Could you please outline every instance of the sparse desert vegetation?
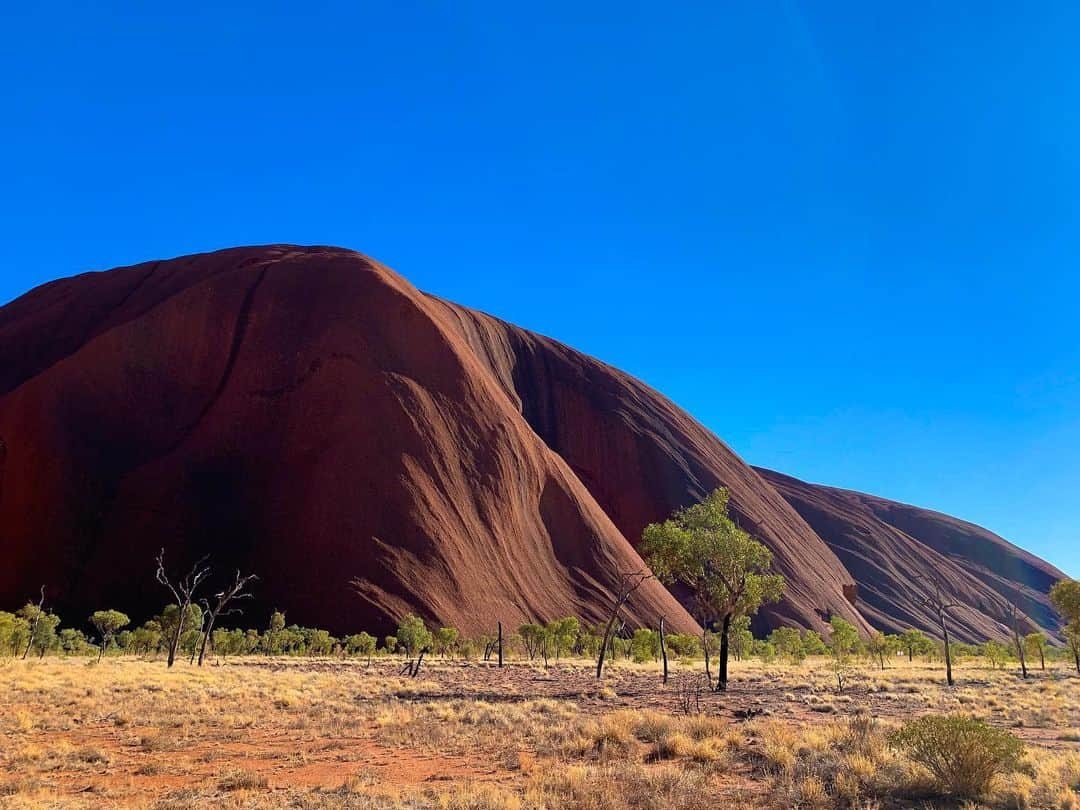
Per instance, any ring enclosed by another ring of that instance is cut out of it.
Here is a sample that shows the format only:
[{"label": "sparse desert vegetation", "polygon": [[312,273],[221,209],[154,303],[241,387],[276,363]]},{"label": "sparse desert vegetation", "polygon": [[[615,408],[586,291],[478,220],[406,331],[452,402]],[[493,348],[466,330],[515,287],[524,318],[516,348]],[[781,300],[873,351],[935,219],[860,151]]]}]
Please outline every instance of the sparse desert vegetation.
[{"label": "sparse desert vegetation", "polygon": [[[1002,670],[974,657],[958,662],[954,689],[942,685],[941,664],[893,657],[884,670],[865,661],[852,665],[840,693],[830,659],[812,656],[796,663],[758,658],[733,662],[726,694],[706,689],[700,661],[673,661],[668,685],[661,684],[660,664],[616,657],[599,684],[589,659],[563,657],[559,664],[516,658],[500,669],[493,661],[436,658],[415,678],[401,676],[401,658],[382,653],[372,658],[247,656],[210,658],[203,668],[183,661],[171,669],[157,656],[3,658],[0,669],[7,688],[0,694],[0,802],[4,807],[501,808],[716,808],[748,801],[759,807],[910,807],[1073,808],[1080,789],[1080,682],[1063,661],[1022,680],[1013,666]],[[962,752],[952,766],[971,770],[950,782],[933,758]],[[909,721],[927,717],[965,718],[913,726]]]}]

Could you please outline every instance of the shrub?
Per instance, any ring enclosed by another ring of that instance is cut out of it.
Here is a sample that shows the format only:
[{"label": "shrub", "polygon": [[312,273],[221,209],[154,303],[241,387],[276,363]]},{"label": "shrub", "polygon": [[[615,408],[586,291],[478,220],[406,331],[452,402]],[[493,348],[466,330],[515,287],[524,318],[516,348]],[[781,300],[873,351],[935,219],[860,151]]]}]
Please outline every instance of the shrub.
[{"label": "shrub", "polygon": [[988,792],[995,776],[1015,771],[1023,752],[1023,745],[1014,735],[971,717],[959,715],[926,716],[909,722],[889,738],[892,744],[929,770],[942,791],[963,798],[980,798]]}]

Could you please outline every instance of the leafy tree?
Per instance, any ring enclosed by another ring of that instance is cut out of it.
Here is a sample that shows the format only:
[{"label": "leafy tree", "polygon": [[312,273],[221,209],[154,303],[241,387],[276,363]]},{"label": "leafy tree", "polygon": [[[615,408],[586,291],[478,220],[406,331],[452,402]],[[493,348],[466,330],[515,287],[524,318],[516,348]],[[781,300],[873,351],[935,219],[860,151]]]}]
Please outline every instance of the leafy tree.
[{"label": "leafy tree", "polygon": [[88,619],[97,631],[100,643],[100,649],[98,660],[101,660],[106,648],[116,632],[130,623],[129,617],[123,613],[112,609],[95,611]]},{"label": "leafy tree", "polygon": [[728,515],[729,494],[721,488],[709,495],[703,502],[678,511],[669,520],[648,526],[644,529],[641,549],[655,574],[668,585],[678,583],[688,587],[694,595],[696,610],[704,626],[714,622],[721,623],[721,642],[717,691],[727,689],[728,671],[729,634],[732,621],[737,617],[754,615],[763,603],[777,601],[782,593],[785,579],[779,575],[766,573],[772,562],[772,555],[768,548],[737,526]]},{"label": "leafy tree", "polygon": [[405,616],[398,625],[396,636],[398,643],[404,647],[408,657],[413,657],[431,646],[433,641],[432,635],[421,618],[411,613]]},{"label": "leafy tree", "polygon": [[384,637],[384,648],[388,654],[392,654],[398,650],[399,645],[397,637],[393,635],[388,635]]},{"label": "leafy tree", "polygon": [[772,642],[765,640],[755,640],[752,649],[753,654],[760,659],[763,664],[770,664],[777,658],[777,650],[775,646]]},{"label": "leafy tree", "polygon": [[[731,653],[737,661],[741,661],[752,654],[754,638],[750,629],[751,617],[743,615],[733,619],[729,632]],[[700,651],[700,644],[698,644],[698,651]]]},{"label": "leafy tree", "polygon": [[546,639],[547,631],[544,626],[534,623],[527,623],[521,625],[518,630],[523,645],[530,661],[534,659],[541,651]]},{"label": "leafy tree", "polygon": [[804,660],[805,656],[802,637],[797,629],[790,627],[780,627],[771,632],[768,639],[775,649],[778,656],[794,664],[799,664]]},{"label": "leafy tree", "polygon": [[1034,632],[1025,636],[1023,642],[1026,650],[1029,655],[1039,660],[1041,670],[1045,671],[1046,667],[1046,648],[1048,640],[1046,635],[1040,632]]},{"label": "leafy tree", "polygon": [[1063,579],[1055,584],[1049,594],[1050,600],[1064,621],[1063,633],[1073,655],[1077,671],[1080,674],[1080,581],[1068,579]]},{"label": "leafy tree", "polygon": [[989,640],[981,646],[980,652],[992,668],[1002,668],[1009,659],[1009,648],[997,641],[993,640]]},{"label": "leafy tree", "polygon": [[877,660],[882,671],[884,671],[886,665],[885,663],[887,656],[893,655],[899,647],[896,636],[886,635],[879,631],[874,631],[866,642],[866,650],[868,655]]},{"label": "leafy tree", "polygon": [[912,662],[915,655],[928,655],[933,649],[933,641],[917,629],[911,628],[904,631],[899,635],[900,643],[900,647],[908,655],[909,662]]},{"label": "leafy tree", "polygon": [[366,632],[362,632],[347,637],[345,641],[345,648],[347,653],[353,655],[366,655],[369,667],[370,665],[372,656],[375,651],[377,641],[375,637]]},{"label": "leafy tree", "polygon": [[88,653],[92,648],[81,631],[73,628],[65,628],[59,631],[59,646],[61,651],[65,656],[70,655],[83,655]]},{"label": "leafy tree", "polygon": [[635,631],[631,640],[631,654],[634,661],[640,663],[655,660],[660,656],[659,632],[646,628],[640,628]]},{"label": "leafy tree", "polygon": [[16,612],[16,616],[22,619],[26,627],[25,644],[22,656],[23,660],[27,657],[32,647],[39,628],[47,614],[43,607],[45,598],[44,591],[44,586],[42,586],[40,599],[38,603],[28,602]]},{"label": "leafy tree", "polygon": [[581,628],[578,619],[574,617],[566,617],[549,623],[547,627],[549,637],[555,652],[557,662],[562,655],[570,652],[577,640]]},{"label": "leafy tree", "polygon": [[146,655],[156,652],[160,647],[163,636],[163,629],[158,620],[151,620],[146,622],[141,626],[133,631],[130,648],[133,653]]},{"label": "leafy tree", "polygon": [[805,656],[820,656],[829,654],[829,648],[819,633],[813,630],[805,630],[802,635],[803,652]]},{"label": "leafy tree", "polygon": [[830,620],[830,626],[831,630],[828,642],[830,651],[834,658],[845,659],[849,658],[857,651],[859,644],[859,635],[856,627],[841,617],[833,616]]},{"label": "leafy tree", "polygon": [[452,658],[459,642],[460,633],[456,628],[450,627],[442,627],[437,630],[434,635],[434,651],[438,654],[444,657],[449,656]]},{"label": "leafy tree", "polygon": [[60,618],[52,612],[46,612],[41,617],[33,637],[32,649],[42,658],[46,653],[56,649],[59,645],[59,638],[57,634],[57,628],[60,623]]},{"label": "leafy tree", "polygon": [[285,652],[287,642],[286,621],[284,612],[274,610],[271,615],[267,630],[262,637],[263,648],[267,655],[279,655]]},{"label": "leafy tree", "polygon": [[19,644],[15,641],[16,627],[16,623],[23,621],[13,614],[5,611],[0,611],[0,649],[6,650],[10,650],[13,656]]},{"label": "leafy tree", "polygon": [[172,651],[174,658],[177,651],[183,651],[194,646],[199,637],[204,613],[198,604],[192,603],[187,606],[182,618],[178,604],[168,604],[154,620],[162,632],[162,641],[165,646],[166,651]]},{"label": "leafy tree", "polygon": [[[692,634],[669,634],[666,638],[666,642],[673,655],[680,658],[696,658],[702,654],[701,639]],[[744,657],[750,654],[749,647],[743,653]],[[735,638],[733,638],[733,651],[735,647]]]},{"label": "leafy tree", "polygon": [[848,673],[851,658],[859,648],[859,635],[856,627],[839,616],[833,616],[830,620],[831,631],[828,642],[832,658],[832,668],[838,683],[838,690],[842,692]]}]

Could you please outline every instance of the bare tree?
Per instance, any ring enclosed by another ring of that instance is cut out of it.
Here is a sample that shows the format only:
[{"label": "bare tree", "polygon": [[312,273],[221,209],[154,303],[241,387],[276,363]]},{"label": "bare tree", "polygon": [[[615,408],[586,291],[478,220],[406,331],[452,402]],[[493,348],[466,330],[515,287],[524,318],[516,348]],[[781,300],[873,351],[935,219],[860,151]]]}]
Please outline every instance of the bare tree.
[{"label": "bare tree", "polygon": [[1007,609],[1019,660],[1021,666],[1022,678],[1027,680],[1028,676],[1024,643],[1019,630],[1019,618],[1022,615],[1013,601],[1009,600],[1007,603]]},{"label": "bare tree", "polygon": [[601,679],[605,656],[609,643],[612,643],[612,630],[619,613],[634,592],[647,581],[653,578],[652,572],[646,569],[631,572],[619,571],[615,594],[616,598],[602,638],[599,652],[596,673],[597,679]]},{"label": "bare tree", "polygon": [[171,591],[179,612],[173,634],[169,641],[167,666],[171,668],[175,661],[175,657],[183,632],[188,610],[192,603],[198,588],[209,575],[210,568],[204,565],[209,556],[201,557],[183,577],[173,580],[167,574],[164,561],[165,552],[163,548],[157,558],[156,580]]},{"label": "bare tree", "polygon": [[663,666],[663,670],[662,683],[667,684],[668,680],[668,661],[665,634],[665,617],[661,616],[659,624],[659,643]]},{"label": "bare tree", "polygon": [[26,647],[21,659],[26,659],[30,650],[33,645],[37,632],[45,616],[45,612],[43,606],[45,599],[45,586],[41,585],[39,602],[35,605],[29,602],[20,612],[27,623],[28,627],[29,635]]},{"label": "bare tree", "polygon": [[235,600],[251,598],[253,595],[245,590],[248,583],[258,579],[256,575],[252,574],[244,576],[237,570],[234,582],[216,595],[216,605],[211,609],[208,603],[204,603],[206,607],[205,613],[206,619],[198,655],[198,665],[202,667],[208,640],[216,622],[219,617],[243,612],[239,607],[228,608],[229,603]]},{"label": "bare tree", "polygon": [[930,595],[919,597],[920,603],[934,612],[942,632],[944,644],[944,654],[946,665],[947,684],[952,687],[954,683],[948,622],[950,611],[960,606],[959,602],[951,600],[944,595],[940,584],[937,580],[925,575],[916,575],[915,579],[927,582],[933,589]]}]

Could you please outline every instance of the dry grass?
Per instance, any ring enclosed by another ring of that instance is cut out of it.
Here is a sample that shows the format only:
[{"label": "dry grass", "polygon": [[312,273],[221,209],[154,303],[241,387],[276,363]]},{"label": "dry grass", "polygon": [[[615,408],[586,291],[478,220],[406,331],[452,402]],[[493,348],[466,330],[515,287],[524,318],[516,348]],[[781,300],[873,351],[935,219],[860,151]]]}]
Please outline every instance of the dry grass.
[{"label": "dry grass", "polygon": [[684,714],[676,683],[661,687],[655,667],[618,663],[599,687],[582,661],[547,670],[519,663],[502,670],[481,664],[435,663],[416,681],[397,678],[395,661],[365,667],[362,662],[252,658],[200,668],[124,659],[88,665],[84,660],[0,661],[0,677],[8,687],[0,693],[0,807],[277,808],[433,808],[601,810],[605,808],[713,808],[751,802],[754,807],[924,807],[938,802],[930,776],[888,744],[888,732],[908,718],[927,713],[973,714],[1022,738],[1028,750],[1017,772],[999,778],[983,802],[994,808],[1076,808],[1080,779],[1080,680],[1061,669],[1024,682],[1011,673],[962,667],[957,688],[944,689],[938,669],[919,665],[853,672],[842,696],[821,662],[795,667],[736,663],[728,695],[703,695],[700,714]]}]

